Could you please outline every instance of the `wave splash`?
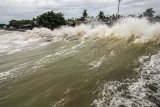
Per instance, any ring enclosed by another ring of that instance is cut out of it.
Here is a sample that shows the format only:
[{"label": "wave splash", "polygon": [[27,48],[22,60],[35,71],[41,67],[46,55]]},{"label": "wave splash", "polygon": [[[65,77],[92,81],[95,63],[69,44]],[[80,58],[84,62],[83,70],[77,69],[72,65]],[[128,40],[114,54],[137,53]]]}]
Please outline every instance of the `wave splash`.
[{"label": "wave splash", "polygon": [[0,53],[6,53],[12,54],[16,52],[18,52],[27,48],[28,49],[29,47],[29,49],[33,47],[32,44],[35,47],[43,46],[49,42],[54,42],[61,41],[65,40],[66,41],[80,40],[82,43],[88,41],[88,40],[92,40],[100,38],[114,37],[115,38],[123,38],[131,42],[147,42],[151,40],[156,40],[159,44],[160,27],[160,23],[151,23],[146,19],[142,18],[142,19],[131,18],[127,18],[121,20],[111,27],[108,26],[104,24],[94,24],[82,25],[74,27],[71,27],[65,26],[58,29],[53,30],[53,31],[46,28],[34,28],[33,30],[29,30],[25,32],[10,32],[6,34],[3,33],[6,31],[1,31],[0,34],[1,39],[0,42]]},{"label": "wave splash", "polygon": [[151,39],[156,38],[160,35],[160,23],[150,23],[147,19],[143,18],[142,19],[132,18],[128,18],[120,20],[118,23],[117,23],[111,27],[106,26],[108,25],[100,24],[95,24],[82,25],[75,27],[62,27],[58,29],[56,29],[52,31],[45,28],[36,29],[38,28],[33,29],[32,33],[38,35],[42,37],[52,38],[56,38],[68,40],[80,39],[82,40],[86,39],[90,39],[102,37],[117,37],[128,38],[132,37],[133,41],[142,41],[144,42]]},{"label": "wave splash", "polygon": [[152,106],[157,107],[155,106],[160,106],[160,65],[160,51],[158,54],[151,56],[151,58],[150,59],[147,55],[146,57],[142,57],[138,60],[142,63],[142,66],[136,70],[138,71],[136,72],[140,73],[138,80],[125,80],[124,82],[114,81],[109,82],[105,84],[104,85],[101,91],[98,96],[98,99],[95,100],[94,103],[97,107],[117,107],[121,106],[132,107],[141,107]]}]

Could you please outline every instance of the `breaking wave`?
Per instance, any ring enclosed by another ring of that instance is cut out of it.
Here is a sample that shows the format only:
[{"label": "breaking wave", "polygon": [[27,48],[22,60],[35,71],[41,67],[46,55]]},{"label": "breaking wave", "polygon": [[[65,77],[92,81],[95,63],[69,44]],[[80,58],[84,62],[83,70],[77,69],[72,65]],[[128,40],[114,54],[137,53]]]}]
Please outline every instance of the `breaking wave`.
[{"label": "breaking wave", "polygon": [[155,39],[157,39],[159,37],[160,33],[160,23],[150,23],[147,19],[143,18],[142,19],[130,18],[126,18],[128,19],[123,19],[121,20],[111,27],[106,26],[108,25],[101,24],[97,24],[93,23],[86,25],[82,25],[74,27],[62,27],[58,29],[56,29],[52,31],[48,29],[44,28],[39,28],[41,29],[36,28],[31,31],[33,34],[41,36],[41,37],[52,38],[67,40],[81,39],[81,40],[97,38],[102,37],[102,38],[109,37],[115,37],[120,38],[118,37],[127,38],[131,38],[132,36],[133,41],[143,41],[145,42],[154,38]]},{"label": "breaking wave", "polygon": [[106,26],[108,25],[100,24],[95,24],[82,25],[74,27],[71,27],[65,26],[58,29],[53,30],[53,31],[46,28],[34,28],[33,30],[29,30],[23,33],[19,32],[8,32],[4,36],[2,32],[6,32],[5,31],[1,31],[2,34],[0,36],[1,37],[0,44],[0,53],[4,53],[7,52],[10,54],[21,51],[25,48],[29,48],[33,47],[32,45],[38,46],[42,46],[46,44],[48,43],[46,42],[55,42],[63,40],[79,40],[82,42],[84,42],[91,39],[91,40],[99,38],[105,38],[110,37],[119,38],[123,38],[127,39],[131,42],[146,42],[150,40],[157,40],[157,42],[159,42],[160,28],[160,24],[158,23],[150,23],[147,19],[141,18],[143,19],[129,18],[126,19],[121,20],[111,27]]}]

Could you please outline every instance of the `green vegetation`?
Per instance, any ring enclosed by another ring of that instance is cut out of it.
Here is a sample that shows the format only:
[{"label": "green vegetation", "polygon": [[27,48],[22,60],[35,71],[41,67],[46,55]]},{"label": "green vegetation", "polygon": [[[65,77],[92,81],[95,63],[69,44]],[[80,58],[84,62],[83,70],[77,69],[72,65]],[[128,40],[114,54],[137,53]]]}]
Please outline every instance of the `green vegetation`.
[{"label": "green vegetation", "polygon": [[77,18],[77,21],[85,21],[88,16],[87,10],[84,10],[82,13],[82,17],[81,18]]},{"label": "green vegetation", "polygon": [[160,16],[156,16],[155,18],[160,19]]},{"label": "green vegetation", "polygon": [[88,15],[87,10],[84,10],[83,12],[83,16],[84,18],[88,17]]},{"label": "green vegetation", "polygon": [[[54,11],[49,11],[40,15],[35,18],[34,18],[31,20],[11,20],[8,25],[2,24],[0,24],[0,28],[2,28],[6,25],[9,30],[15,29],[13,30],[20,29],[31,29],[35,27],[45,27],[51,29],[52,29],[68,24],[66,25],[73,26],[78,25],[82,23],[87,23],[86,18],[89,18],[94,19],[93,15],[92,17],[89,16],[87,11],[86,9],[82,12],[82,16],[79,18],[73,18],[65,20],[64,16],[61,12],[57,13],[53,12]],[[97,19],[103,21],[108,24],[110,24],[116,21],[118,16],[118,19],[123,17],[125,16],[119,16],[121,15],[114,14],[110,16],[108,14],[106,17],[103,11],[100,11],[97,17]],[[150,8],[138,16],[134,15],[135,14],[127,16],[130,17],[138,17],[136,18],[148,17],[150,21],[155,21],[153,20],[160,21],[160,16],[158,16],[158,15],[154,17],[155,10],[154,12],[153,8]]]},{"label": "green vegetation", "polygon": [[154,12],[153,8],[150,8],[146,10],[143,14],[145,17],[153,18],[155,11]]},{"label": "green vegetation", "polygon": [[65,18],[64,18],[62,13],[56,13],[52,11],[48,11],[50,12],[47,12],[37,17],[37,19],[36,19],[39,25],[43,27],[50,28],[48,29],[53,29],[57,27],[59,27],[66,24]]},{"label": "green vegetation", "polygon": [[3,24],[0,24],[0,29],[1,29],[5,26],[7,25]]},{"label": "green vegetation", "polygon": [[102,11],[100,11],[97,17],[99,17],[97,18],[101,20],[105,18],[104,12]]},{"label": "green vegetation", "polygon": [[21,28],[25,25],[32,26],[33,21],[31,20],[13,20],[9,21],[9,26],[12,26],[16,28]]},{"label": "green vegetation", "polygon": [[33,18],[33,20],[13,20],[9,21],[9,26],[11,26],[18,29],[23,28],[30,28],[34,27],[36,21],[37,23],[37,24],[43,27],[44,27],[48,28],[53,29],[62,25],[65,25],[66,23],[65,19],[64,18],[62,13],[55,13],[52,11],[48,11],[50,12],[47,12],[41,15],[36,18]]}]

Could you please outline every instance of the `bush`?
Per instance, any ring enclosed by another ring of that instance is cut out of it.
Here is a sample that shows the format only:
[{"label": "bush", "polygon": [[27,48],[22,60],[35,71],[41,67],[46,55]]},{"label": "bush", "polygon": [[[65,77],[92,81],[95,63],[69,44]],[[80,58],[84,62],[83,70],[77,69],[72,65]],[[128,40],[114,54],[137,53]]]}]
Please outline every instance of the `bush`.
[{"label": "bush", "polygon": [[144,16],[149,18],[153,18],[155,11],[154,12],[153,8],[150,8],[146,10],[143,14]]},{"label": "bush", "polygon": [[36,18],[38,19],[36,19],[39,25],[50,29],[53,29],[62,25],[66,25],[66,22],[64,18],[62,13],[56,13],[52,11],[51,11],[44,13],[41,15]]},{"label": "bush", "polygon": [[0,28],[2,28],[7,25],[3,24],[0,24]]},{"label": "bush", "polygon": [[15,28],[19,28],[23,26],[24,25],[28,24],[32,25],[33,22],[30,20],[11,20],[10,22],[9,20],[9,25],[15,27]]}]

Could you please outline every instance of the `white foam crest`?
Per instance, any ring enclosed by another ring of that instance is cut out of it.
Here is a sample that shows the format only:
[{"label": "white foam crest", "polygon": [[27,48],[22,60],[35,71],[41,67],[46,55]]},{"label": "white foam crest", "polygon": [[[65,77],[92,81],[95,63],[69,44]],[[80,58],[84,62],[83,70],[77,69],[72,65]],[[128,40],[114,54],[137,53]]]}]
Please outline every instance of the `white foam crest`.
[{"label": "white foam crest", "polygon": [[90,31],[90,27],[87,25],[79,25],[81,26],[73,27],[63,27],[57,30],[55,30],[53,31],[54,35],[61,37],[69,38],[72,37],[78,36],[78,37],[82,36],[86,34],[89,29]]},{"label": "white foam crest", "polygon": [[34,29],[33,32],[42,37],[53,38],[51,39],[56,38],[68,40],[76,39],[83,39],[81,40],[103,37],[108,37],[112,36],[119,37],[128,38],[134,35],[135,42],[141,41],[145,41],[150,40],[155,37],[157,37],[156,38],[160,36],[160,24],[158,23],[153,23],[155,24],[150,23],[147,19],[143,18],[142,19],[134,18],[126,18],[121,20],[120,21],[111,27],[106,26],[108,25],[102,24],[94,24],[82,25],[74,27],[69,27],[67,26],[56,29],[52,31],[46,28]]},{"label": "white foam crest", "polygon": [[38,38],[40,37],[43,38],[49,38],[47,39],[53,38],[53,33],[50,29],[44,28],[35,28],[32,30],[28,30],[27,32],[31,35]]},{"label": "white foam crest", "polygon": [[12,54],[16,52],[24,49],[24,47],[27,47],[31,44],[37,43],[39,40],[38,38],[31,37],[31,35],[27,35],[26,33],[16,32],[11,32],[13,33],[5,34],[0,36],[0,53],[7,53]]},{"label": "white foam crest", "polygon": [[[138,70],[138,71],[140,74],[139,78],[135,81],[131,80],[127,80],[124,82],[115,81],[111,81],[103,85],[105,86],[101,89],[100,95],[99,93],[98,98],[98,99],[95,100],[94,103],[97,107],[117,107],[121,106],[132,107],[134,106],[139,107],[153,106],[152,107],[160,106],[160,65],[160,51],[158,54],[154,55],[150,58],[150,61],[148,58],[150,57],[141,57],[139,61],[143,63],[143,64]],[[144,61],[147,60],[148,59],[148,61]]]},{"label": "white foam crest", "polygon": [[125,19],[121,20],[121,21],[111,28],[111,32],[115,35],[124,36],[122,37],[126,36],[127,37],[133,35],[137,37],[137,41],[140,40],[142,41],[149,40],[156,36],[160,36],[160,30],[159,32],[160,26],[160,24],[159,23],[151,24],[148,20],[143,18],[141,19],[132,18],[129,18]]},{"label": "white foam crest", "polygon": [[[44,43],[44,41],[40,41],[43,39],[39,37],[37,37],[27,32],[11,32],[9,33],[7,32],[5,33],[4,34],[0,36],[0,53],[5,53],[12,54],[16,52],[18,52],[25,49],[31,49],[37,46],[42,46],[44,45],[40,45]],[[36,46],[33,46],[34,45]]]},{"label": "white foam crest", "polygon": [[74,39],[78,38],[77,39],[82,36],[85,35],[90,28],[86,25],[80,25],[82,26],[72,27],[67,27],[69,26],[62,27],[58,29],[56,29],[52,31],[46,28],[36,28],[29,32],[32,34],[37,36],[38,38],[39,36],[44,38],[45,39],[47,38],[51,40],[57,40],[55,41],[61,40],[68,39],[66,40],[74,38]]}]

